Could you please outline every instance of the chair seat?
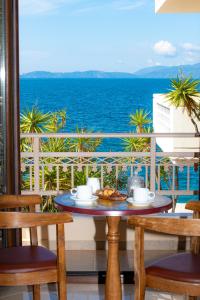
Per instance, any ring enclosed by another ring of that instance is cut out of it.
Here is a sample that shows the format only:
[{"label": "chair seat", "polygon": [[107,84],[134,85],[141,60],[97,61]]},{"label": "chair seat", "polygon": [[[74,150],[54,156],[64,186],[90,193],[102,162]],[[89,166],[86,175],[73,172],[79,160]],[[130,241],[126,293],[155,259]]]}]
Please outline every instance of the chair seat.
[{"label": "chair seat", "polygon": [[192,253],[187,253],[183,252],[185,253],[180,253],[168,256],[150,264],[146,267],[146,272],[148,275],[159,276],[159,277],[178,281],[181,281],[193,283],[200,283],[200,255],[190,254]]},{"label": "chair seat", "polygon": [[47,249],[43,247],[39,246],[21,246],[23,247],[18,247],[4,248],[0,249],[0,273],[11,273],[28,272],[39,271],[49,269],[56,269],[57,259],[56,255]]}]

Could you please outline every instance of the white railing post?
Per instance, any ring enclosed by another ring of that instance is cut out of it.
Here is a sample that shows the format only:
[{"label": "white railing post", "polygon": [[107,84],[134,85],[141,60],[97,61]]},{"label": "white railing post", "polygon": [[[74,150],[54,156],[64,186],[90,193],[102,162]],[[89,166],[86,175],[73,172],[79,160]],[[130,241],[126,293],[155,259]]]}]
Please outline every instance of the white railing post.
[{"label": "white railing post", "polygon": [[151,141],[150,158],[150,190],[154,192],[155,192],[156,186],[156,139],[155,137],[151,137]]},{"label": "white railing post", "polygon": [[34,189],[35,193],[39,193],[39,186],[40,188],[39,183],[39,150],[40,152],[39,145],[39,137],[34,137],[33,140],[33,150],[34,166]]}]

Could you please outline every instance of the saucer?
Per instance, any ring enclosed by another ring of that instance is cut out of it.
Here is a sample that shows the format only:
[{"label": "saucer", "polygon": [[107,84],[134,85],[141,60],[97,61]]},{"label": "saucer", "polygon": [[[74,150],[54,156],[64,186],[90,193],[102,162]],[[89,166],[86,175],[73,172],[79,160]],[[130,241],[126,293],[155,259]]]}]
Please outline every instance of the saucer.
[{"label": "saucer", "polygon": [[131,204],[135,206],[140,206],[138,207],[144,206],[148,206],[152,204],[153,200],[152,201],[144,202],[136,202],[132,199],[134,198],[127,198],[126,201]]},{"label": "saucer", "polygon": [[80,199],[75,196],[71,195],[73,196],[70,196],[71,199],[75,201],[77,205],[83,205],[81,206],[87,205],[91,205],[94,201],[98,199],[98,196],[94,196],[94,195],[90,198],[88,198],[84,200],[85,199]]}]

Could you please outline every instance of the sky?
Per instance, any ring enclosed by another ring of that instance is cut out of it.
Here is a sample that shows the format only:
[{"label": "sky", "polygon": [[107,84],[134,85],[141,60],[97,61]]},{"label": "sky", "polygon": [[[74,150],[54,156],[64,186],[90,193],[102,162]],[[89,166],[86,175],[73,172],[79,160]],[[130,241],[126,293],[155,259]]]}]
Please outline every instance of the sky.
[{"label": "sky", "polygon": [[169,66],[173,65],[192,64],[200,62],[200,21],[199,14],[155,14],[154,9],[154,0],[19,0],[20,10],[20,74],[35,71],[65,72],[95,70],[118,72],[128,72],[132,73],[138,70],[146,67],[164,65]]}]

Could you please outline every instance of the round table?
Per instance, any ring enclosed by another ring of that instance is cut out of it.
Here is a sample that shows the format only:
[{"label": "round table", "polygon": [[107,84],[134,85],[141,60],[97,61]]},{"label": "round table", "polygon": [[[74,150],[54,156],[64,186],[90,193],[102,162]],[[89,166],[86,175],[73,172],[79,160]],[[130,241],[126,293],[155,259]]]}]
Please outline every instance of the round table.
[{"label": "round table", "polygon": [[95,216],[105,216],[108,226],[107,241],[108,239],[108,250],[107,271],[106,275],[105,296],[105,300],[121,300],[122,296],[120,276],[119,253],[119,224],[122,216],[140,215],[153,214],[169,210],[172,206],[172,200],[169,198],[164,196],[156,195],[154,202],[146,206],[141,207],[133,205],[126,201],[106,201],[98,200],[94,201],[91,205],[78,205],[75,201],[71,199],[71,194],[63,194],[55,197],[55,202],[59,208],[60,208],[64,211],[81,214]]}]

